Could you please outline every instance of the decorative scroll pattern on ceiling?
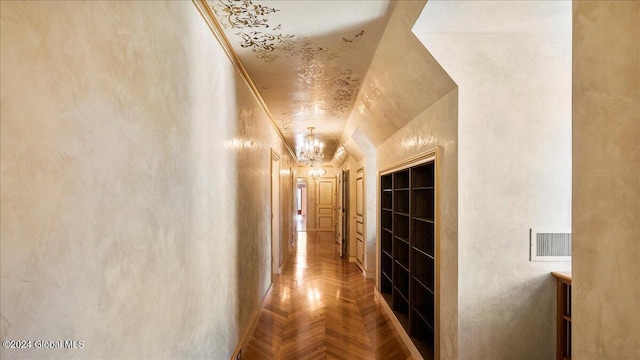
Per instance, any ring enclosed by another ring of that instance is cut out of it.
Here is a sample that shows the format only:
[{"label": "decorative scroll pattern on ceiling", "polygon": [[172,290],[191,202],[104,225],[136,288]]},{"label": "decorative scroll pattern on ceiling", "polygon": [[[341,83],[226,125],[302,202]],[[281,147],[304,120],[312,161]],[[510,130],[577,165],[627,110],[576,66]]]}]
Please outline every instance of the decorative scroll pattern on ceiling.
[{"label": "decorative scroll pattern on ceiling", "polygon": [[295,130],[293,126],[294,125],[289,122],[287,122],[280,120],[277,121],[279,128],[280,126],[281,131],[284,135],[288,135],[293,134],[294,130]]},{"label": "decorative scroll pattern on ceiling", "polygon": [[[221,1],[218,3],[222,6],[215,6],[214,9],[219,16],[225,16],[229,24],[235,28],[251,28],[260,27],[269,28],[268,20],[265,18],[258,18],[258,16],[264,16],[279,11],[276,9],[254,4],[252,0],[235,0],[231,1]],[[274,30],[279,28],[278,25]]]},{"label": "decorative scroll pattern on ceiling", "polygon": [[277,49],[290,49],[294,42],[292,39],[295,35],[285,34],[276,31],[281,29],[281,24],[272,27],[267,16],[281,10],[257,4],[252,0],[219,0],[216,2],[209,0],[206,2],[214,12],[224,28],[241,29],[235,34],[241,37],[240,46],[244,48],[251,48],[258,58],[267,62],[271,62],[277,59],[278,55],[273,52]]},{"label": "decorative scroll pattern on ceiling", "polygon": [[[224,28],[239,30],[235,33],[239,38],[239,45],[243,48],[251,49],[257,58],[268,63],[274,62],[281,57],[297,60],[293,68],[297,71],[298,78],[308,89],[315,90],[328,89],[332,97],[325,99],[331,104],[327,107],[334,111],[334,116],[339,118],[348,110],[355,100],[360,84],[360,78],[350,69],[329,65],[339,58],[338,54],[329,50],[326,46],[319,45],[306,37],[298,38],[293,34],[283,33],[281,24],[271,24],[269,16],[281,10],[274,8],[257,4],[255,0],[206,0],[208,4]],[[364,30],[352,35],[336,39],[344,46],[355,46],[365,34]],[[294,130],[290,124],[281,121],[280,126],[284,134],[290,133]],[[294,114],[282,115],[287,118],[294,119]]]},{"label": "decorative scroll pattern on ceiling", "polygon": [[236,33],[242,37],[242,40],[239,45],[244,48],[251,48],[255,52],[257,57],[267,62],[271,62],[277,58],[277,55],[270,53],[278,47],[286,49],[291,48],[294,43],[291,39],[294,35],[272,34],[254,31],[250,32],[246,32]]},{"label": "decorative scroll pattern on ceiling", "polygon": [[345,70],[340,72],[340,76],[333,83],[337,88],[334,92],[334,101],[335,99],[334,111],[339,112],[344,112],[355,98],[360,80],[351,70]]}]

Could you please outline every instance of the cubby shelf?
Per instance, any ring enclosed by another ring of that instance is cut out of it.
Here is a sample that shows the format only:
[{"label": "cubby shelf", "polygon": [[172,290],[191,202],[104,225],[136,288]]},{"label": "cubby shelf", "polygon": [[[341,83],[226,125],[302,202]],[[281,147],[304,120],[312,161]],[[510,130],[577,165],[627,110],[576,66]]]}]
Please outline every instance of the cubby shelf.
[{"label": "cubby shelf", "polygon": [[572,280],[571,273],[561,272],[552,272],[552,275],[556,277],[557,287],[557,311],[556,324],[557,328],[556,335],[557,339],[556,346],[556,359],[561,360],[570,360],[572,355],[571,344],[571,288],[571,284]]},{"label": "cubby shelf", "polygon": [[435,163],[431,161],[426,163],[383,175],[380,179],[381,191],[381,267],[380,271],[381,285],[380,290],[384,298],[421,353],[427,358],[432,357],[435,332],[435,268],[437,260],[435,256],[435,200],[436,194]]}]

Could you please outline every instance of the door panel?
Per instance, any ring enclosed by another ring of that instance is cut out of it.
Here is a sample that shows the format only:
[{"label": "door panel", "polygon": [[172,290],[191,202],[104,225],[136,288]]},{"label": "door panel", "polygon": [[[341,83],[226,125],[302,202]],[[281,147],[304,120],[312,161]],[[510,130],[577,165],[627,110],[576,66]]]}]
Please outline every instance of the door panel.
[{"label": "door panel", "polygon": [[342,230],[341,249],[340,256],[343,257],[347,256],[348,243],[349,235],[349,219],[350,215],[349,210],[349,170],[343,171],[342,184]]},{"label": "door panel", "polygon": [[318,230],[323,231],[335,231],[335,214],[334,210],[336,205],[335,203],[336,191],[336,182],[335,178],[321,178],[317,184],[318,193],[317,196],[317,218]]},{"label": "door panel", "polygon": [[333,230],[333,222],[331,217],[322,217],[322,215],[319,219],[319,228],[323,230]]},{"label": "door panel", "polygon": [[358,169],[356,176],[356,245],[356,260],[359,265],[363,268],[364,260],[364,252],[365,254],[364,245],[364,205],[365,201],[364,196],[364,169]]}]

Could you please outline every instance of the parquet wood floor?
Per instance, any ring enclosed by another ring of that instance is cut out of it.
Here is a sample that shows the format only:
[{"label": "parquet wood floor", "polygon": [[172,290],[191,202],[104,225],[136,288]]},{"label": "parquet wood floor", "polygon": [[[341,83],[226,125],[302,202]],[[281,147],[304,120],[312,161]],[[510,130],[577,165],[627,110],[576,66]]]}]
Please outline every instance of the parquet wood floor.
[{"label": "parquet wood floor", "polygon": [[301,232],[291,260],[286,264],[281,274],[275,278],[271,298],[261,313],[258,325],[243,352],[242,360],[261,359],[401,359],[412,359],[411,354],[402,341],[390,320],[373,294],[374,280],[364,278],[355,264],[339,258],[337,245],[332,233]]}]

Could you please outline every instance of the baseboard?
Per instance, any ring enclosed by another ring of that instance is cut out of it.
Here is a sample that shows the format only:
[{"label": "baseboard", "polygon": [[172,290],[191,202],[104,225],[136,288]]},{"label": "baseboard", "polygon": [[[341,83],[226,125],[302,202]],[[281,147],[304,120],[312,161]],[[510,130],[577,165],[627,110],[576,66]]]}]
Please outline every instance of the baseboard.
[{"label": "baseboard", "polygon": [[364,270],[364,274],[366,278],[371,278],[372,280],[375,276],[375,271]]},{"label": "baseboard", "polygon": [[415,346],[406,332],[404,328],[400,323],[382,295],[379,292],[377,288],[374,288],[374,295],[378,303],[382,304],[382,307],[387,314],[404,343],[409,350],[413,358],[417,360],[424,360],[424,359]]},{"label": "baseboard", "polygon": [[249,326],[242,336],[241,340],[236,347],[230,359],[231,360],[235,360],[238,358],[238,354],[247,346],[249,341],[259,322],[261,312],[265,307],[271,297],[273,286],[273,282],[269,287],[258,308],[254,314],[251,322]]},{"label": "baseboard", "polygon": [[352,257],[351,255],[349,258],[349,262],[356,262],[356,257],[354,256]]}]

